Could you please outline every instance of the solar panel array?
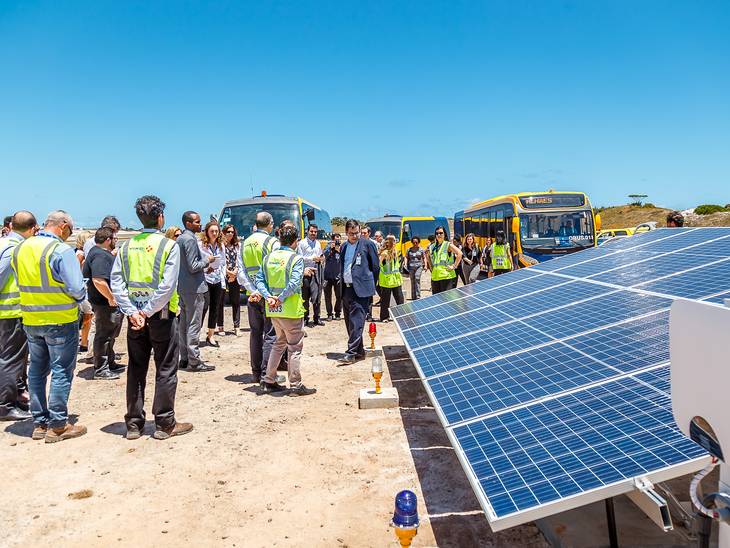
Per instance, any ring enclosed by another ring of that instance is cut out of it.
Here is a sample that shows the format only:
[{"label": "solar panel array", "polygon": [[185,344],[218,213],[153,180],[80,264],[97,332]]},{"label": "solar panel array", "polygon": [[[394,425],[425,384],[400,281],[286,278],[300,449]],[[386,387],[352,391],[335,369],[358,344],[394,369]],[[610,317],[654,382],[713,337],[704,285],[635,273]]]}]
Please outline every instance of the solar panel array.
[{"label": "solar panel array", "polygon": [[701,468],[709,459],[705,451],[684,436],[674,424],[669,396],[669,309],[673,300],[680,297],[718,303],[730,297],[730,228],[699,228],[691,229],[661,229],[607,243],[525,269],[391,308],[391,313],[429,395],[494,530],[499,530],[632,490],[637,476],[660,482]]}]

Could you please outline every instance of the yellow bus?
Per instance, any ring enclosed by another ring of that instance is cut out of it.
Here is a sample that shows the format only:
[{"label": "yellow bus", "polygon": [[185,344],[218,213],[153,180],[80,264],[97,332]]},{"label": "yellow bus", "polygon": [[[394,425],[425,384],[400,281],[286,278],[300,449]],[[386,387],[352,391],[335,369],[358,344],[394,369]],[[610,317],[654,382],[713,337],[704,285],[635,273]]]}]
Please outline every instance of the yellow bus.
[{"label": "yellow bus", "polygon": [[318,230],[317,239],[321,241],[322,246],[329,242],[332,232],[330,217],[327,211],[299,197],[288,197],[281,195],[268,195],[262,191],[262,195],[251,198],[228,201],[223,205],[219,218],[222,227],[229,223],[234,225],[238,232],[239,238],[243,240],[251,235],[256,215],[259,211],[266,211],[273,216],[275,229],[283,220],[289,220],[293,222],[300,232],[300,238],[304,238],[309,223],[317,224]]},{"label": "yellow bus", "polygon": [[544,192],[512,194],[498,197],[479,203],[468,209],[454,213],[454,232],[463,238],[470,233],[475,234],[478,244],[482,247],[493,241],[498,230],[504,231],[512,250],[515,266],[530,266],[557,256],[571,253],[596,245],[596,222],[590,201],[583,192],[555,192],[551,191]]},{"label": "yellow bus", "polygon": [[428,235],[434,235],[436,226],[444,226],[446,231],[446,240],[450,239],[449,230],[449,224],[446,217],[414,217],[395,215],[387,215],[384,217],[370,219],[363,224],[371,229],[371,238],[373,238],[376,231],[381,231],[384,237],[390,234],[394,235],[397,243],[396,248],[402,258],[411,246],[410,240],[416,235],[420,238],[420,247],[425,248],[428,244]]}]

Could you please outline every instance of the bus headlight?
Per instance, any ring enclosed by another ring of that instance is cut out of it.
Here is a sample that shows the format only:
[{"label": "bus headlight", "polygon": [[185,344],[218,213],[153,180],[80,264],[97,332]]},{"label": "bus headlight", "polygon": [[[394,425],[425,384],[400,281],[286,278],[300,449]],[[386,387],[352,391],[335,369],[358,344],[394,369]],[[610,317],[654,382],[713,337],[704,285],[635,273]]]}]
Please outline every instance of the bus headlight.
[{"label": "bus headlight", "polygon": [[531,265],[537,265],[538,261],[535,259],[531,257],[521,253],[519,254],[519,258],[524,264]]}]

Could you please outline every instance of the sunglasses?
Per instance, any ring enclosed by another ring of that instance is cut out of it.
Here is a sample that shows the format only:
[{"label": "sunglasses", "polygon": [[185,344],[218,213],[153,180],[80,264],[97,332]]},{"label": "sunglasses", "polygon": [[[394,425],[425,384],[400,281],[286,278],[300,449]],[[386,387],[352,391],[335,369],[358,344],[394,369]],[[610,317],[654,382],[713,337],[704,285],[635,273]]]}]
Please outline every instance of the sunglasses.
[{"label": "sunglasses", "polygon": [[231,235],[235,233],[232,231],[226,231],[225,234],[231,234]]},{"label": "sunglasses", "polygon": [[441,231],[439,232],[435,232],[436,235],[444,235],[445,233]]}]

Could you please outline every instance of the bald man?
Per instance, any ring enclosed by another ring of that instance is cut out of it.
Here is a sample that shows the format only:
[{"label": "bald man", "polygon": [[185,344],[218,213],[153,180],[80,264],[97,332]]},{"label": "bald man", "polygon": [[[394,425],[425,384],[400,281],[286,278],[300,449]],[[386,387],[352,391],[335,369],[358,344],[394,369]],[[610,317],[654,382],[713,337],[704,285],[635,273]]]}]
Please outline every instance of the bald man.
[{"label": "bald man", "polygon": [[32,417],[31,413],[18,407],[18,382],[24,377],[28,354],[28,340],[23,328],[19,294],[16,279],[11,266],[12,253],[19,243],[32,236],[37,223],[35,217],[28,211],[19,211],[10,219],[8,236],[0,241],[0,420],[5,421],[27,420]]}]

